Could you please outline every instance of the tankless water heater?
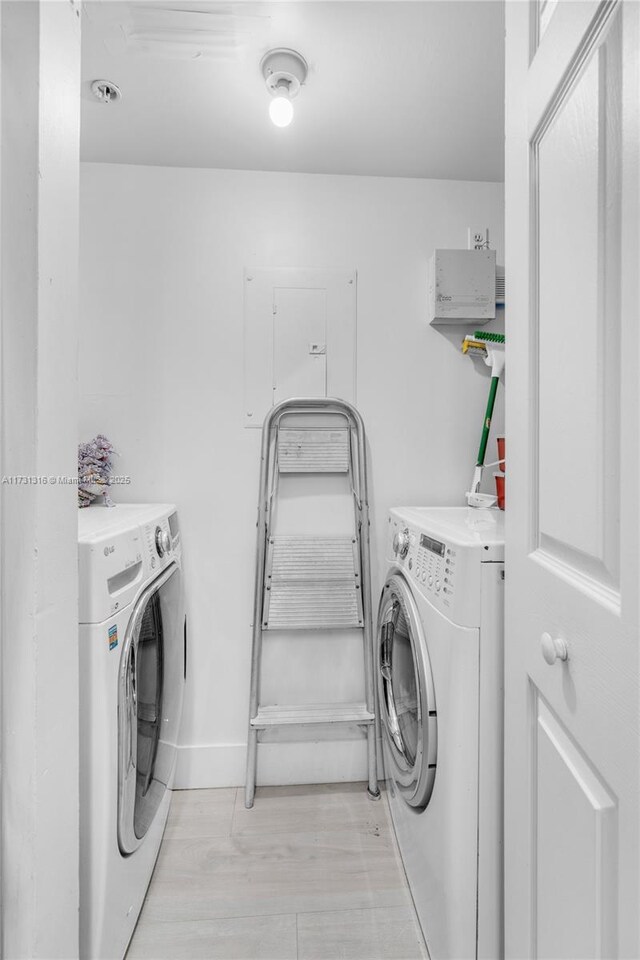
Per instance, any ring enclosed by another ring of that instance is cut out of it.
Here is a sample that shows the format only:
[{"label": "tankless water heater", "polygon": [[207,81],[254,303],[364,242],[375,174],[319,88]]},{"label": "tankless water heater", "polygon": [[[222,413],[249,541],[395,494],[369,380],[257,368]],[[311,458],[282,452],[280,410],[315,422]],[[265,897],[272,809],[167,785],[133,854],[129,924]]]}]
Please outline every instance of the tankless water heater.
[{"label": "tankless water heater", "polygon": [[488,249],[472,250],[436,249],[429,262],[429,323],[434,324],[446,324],[471,322],[475,325],[483,325],[496,316],[496,252]]}]

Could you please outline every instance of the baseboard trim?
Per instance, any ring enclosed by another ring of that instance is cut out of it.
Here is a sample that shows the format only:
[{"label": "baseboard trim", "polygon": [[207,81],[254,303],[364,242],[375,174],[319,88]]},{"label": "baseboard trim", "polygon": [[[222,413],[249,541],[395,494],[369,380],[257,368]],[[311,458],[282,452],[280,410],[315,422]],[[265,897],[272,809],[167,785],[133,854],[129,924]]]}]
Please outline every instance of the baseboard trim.
[{"label": "baseboard trim", "polygon": [[[308,783],[351,782],[367,780],[367,764],[366,739],[351,740],[303,742],[261,743],[258,752],[257,784],[262,785],[282,785]],[[242,786],[245,780],[246,743],[185,746],[178,748],[175,789],[212,788]]]}]

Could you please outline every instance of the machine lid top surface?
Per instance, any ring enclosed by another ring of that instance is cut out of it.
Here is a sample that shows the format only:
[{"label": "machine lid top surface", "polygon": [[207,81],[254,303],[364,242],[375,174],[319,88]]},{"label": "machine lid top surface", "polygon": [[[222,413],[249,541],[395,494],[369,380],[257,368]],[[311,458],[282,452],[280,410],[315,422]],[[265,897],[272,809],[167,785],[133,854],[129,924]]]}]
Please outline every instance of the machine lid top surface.
[{"label": "machine lid top surface", "polygon": [[165,503],[143,504],[127,504],[117,504],[110,508],[98,503],[78,510],[78,542],[88,544],[119,533],[125,533],[146,523],[151,523],[164,518],[176,510],[175,505]]},{"label": "machine lid top surface", "polygon": [[400,522],[415,528],[419,531],[458,545],[470,547],[489,546],[500,547],[504,545],[504,512],[494,508],[489,509],[465,507],[399,507],[390,509],[391,516]]}]

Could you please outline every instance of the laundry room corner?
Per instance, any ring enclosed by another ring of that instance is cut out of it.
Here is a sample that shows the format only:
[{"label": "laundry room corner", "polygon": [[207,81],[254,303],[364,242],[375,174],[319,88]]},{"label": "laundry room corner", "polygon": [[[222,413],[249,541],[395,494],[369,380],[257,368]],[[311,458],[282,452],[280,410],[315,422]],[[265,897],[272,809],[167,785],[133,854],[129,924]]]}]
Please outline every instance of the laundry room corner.
[{"label": "laundry room corner", "polygon": [[[374,598],[378,596],[385,571],[382,549],[389,506],[398,503],[458,504],[468,487],[477,441],[478,420],[486,400],[487,378],[459,352],[463,327],[430,327],[427,312],[427,264],[434,247],[466,247],[469,224],[486,226],[499,263],[503,262],[503,183],[203,169],[86,162],[81,165],[81,230],[80,439],[106,433],[118,449],[117,472],[131,479],[113,494],[120,501],[158,500],[178,503],[184,543],[189,633],[189,665],[177,782],[180,787],[223,787],[244,783],[260,433],[243,425],[244,326],[243,276],[246,269],[309,268],[357,272],[357,342],[356,395],[368,437]],[[304,742],[262,746],[260,782],[278,784],[366,779],[366,756],[356,733],[351,738],[315,745],[312,759]],[[350,654],[331,666],[339,674],[349,674]],[[504,412],[499,396],[494,425],[500,431]]]}]

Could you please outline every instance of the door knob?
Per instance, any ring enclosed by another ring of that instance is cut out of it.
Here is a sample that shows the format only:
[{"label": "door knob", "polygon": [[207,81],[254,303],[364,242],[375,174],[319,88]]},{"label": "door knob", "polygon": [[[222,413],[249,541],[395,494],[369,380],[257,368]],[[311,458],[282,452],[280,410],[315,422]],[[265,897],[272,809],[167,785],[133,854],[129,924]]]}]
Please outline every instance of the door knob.
[{"label": "door knob", "polygon": [[568,660],[568,649],[565,641],[560,638],[553,638],[548,632],[544,632],[541,637],[541,642],[542,654],[545,660],[549,665],[553,665],[557,659],[564,661]]}]

